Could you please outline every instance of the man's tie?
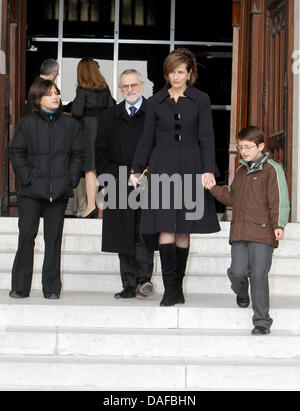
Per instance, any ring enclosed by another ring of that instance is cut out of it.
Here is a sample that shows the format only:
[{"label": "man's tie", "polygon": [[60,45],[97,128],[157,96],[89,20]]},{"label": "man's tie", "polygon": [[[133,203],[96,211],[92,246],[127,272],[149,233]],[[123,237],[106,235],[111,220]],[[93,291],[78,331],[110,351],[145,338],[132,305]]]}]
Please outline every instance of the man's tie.
[{"label": "man's tie", "polygon": [[131,113],[130,112],[130,117],[133,117],[137,110],[138,109],[134,106],[130,106],[129,109]]}]

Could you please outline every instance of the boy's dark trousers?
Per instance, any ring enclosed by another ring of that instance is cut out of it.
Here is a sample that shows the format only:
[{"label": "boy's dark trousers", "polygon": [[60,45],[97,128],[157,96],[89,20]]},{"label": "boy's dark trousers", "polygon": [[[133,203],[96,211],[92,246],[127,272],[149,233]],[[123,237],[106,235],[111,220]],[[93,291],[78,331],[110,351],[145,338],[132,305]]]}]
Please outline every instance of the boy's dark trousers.
[{"label": "boy's dark trousers", "polygon": [[14,261],[12,272],[12,290],[26,294],[30,293],[33,271],[34,250],[35,240],[38,232],[40,217],[43,216],[44,220],[44,238],[45,244],[44,261],[42,271],[42,286],[44,295],[51,293],[60,294],[61,288],[60,268],[62,235],[64,222],[64,215],[68,200],[67,199],[57,200],[51,203],[50,201],[25,197],[20,197],[19,202],[19,218],[18,222],[19,230],[18,249]]},{"label": "boy's dark trousers", "polygon": [[245,298],[248,294],[248,276],[250,280],[252,307],[254,312],[253,321],[253,325],[269,328],[273,321],[269,315],[269,288],[268,275],[272,262],[272,256],[274,248],[270,245],[263,243],[243,241],[233,241],[231,251],[231,266],[228,270],[228,276],[231,282],[231,289],[240,297]]}]

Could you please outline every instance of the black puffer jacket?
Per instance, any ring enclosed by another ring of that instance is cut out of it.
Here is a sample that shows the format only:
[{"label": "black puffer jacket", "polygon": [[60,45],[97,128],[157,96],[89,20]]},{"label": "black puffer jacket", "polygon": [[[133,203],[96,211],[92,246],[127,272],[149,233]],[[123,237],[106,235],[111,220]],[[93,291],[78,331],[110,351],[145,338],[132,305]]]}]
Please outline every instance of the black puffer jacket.
[{"label": "black puffer jacket", "polygon": [[82,159],[82,154],[79,141],[80,140],[81,128],[79,122],[71,117],[59,111],[52,115],[41,111],[39,112],[34,112],[22,118],[16,128],[10,147],[10,159],[15,173],[20,182],[18,194],[26,197],[46,199],[50,201],[64,198],[73,197],[73,189],[79,184]]}]

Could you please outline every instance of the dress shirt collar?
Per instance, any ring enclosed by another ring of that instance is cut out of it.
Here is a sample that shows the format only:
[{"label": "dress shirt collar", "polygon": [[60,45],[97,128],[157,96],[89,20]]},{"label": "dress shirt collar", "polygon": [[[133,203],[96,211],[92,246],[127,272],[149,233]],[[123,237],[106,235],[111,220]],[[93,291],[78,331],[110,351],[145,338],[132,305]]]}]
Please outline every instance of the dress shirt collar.
[{"label": "dress shirt collar", "polygon": [[131,113],[129,109],[129,108],[133,106],[137,109],[136,113],[139,110],[143,102],[143,98],[142,97],[133,105],[129,104],[126,100],[125,103],[125,108],[128,114],[131,115]]}]

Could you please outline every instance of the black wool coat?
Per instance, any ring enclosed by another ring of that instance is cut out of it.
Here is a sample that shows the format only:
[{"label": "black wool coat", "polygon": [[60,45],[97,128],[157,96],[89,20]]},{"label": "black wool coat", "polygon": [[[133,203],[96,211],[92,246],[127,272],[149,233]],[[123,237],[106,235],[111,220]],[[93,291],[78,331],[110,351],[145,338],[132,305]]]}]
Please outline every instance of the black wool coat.
[{"label": "black wool coat", "polygon": [[[127,193],[127,195],[134,189],[128,185],[129,172],[138,142],[143,132],[145,119],[145,104],[146,100],[143,97],[143,102],[140,108],[133,117],[129,116],[126,110],[124,101],[117,105],[106,110],[100,115],[99,122],[98,131],[95,144],[95,161],[97,176],[104,174],[110,174],[114,176],[117,182],[116,188],[118,193],[120,184]],[[117,194],[117,209],[105,209],[103,213],[102,240],[102,251],[107,252],[114,252],[134,255],[137,236],[137,223],[139,219],[139,210],[125,209],[118,209],[118,196]],[[126,166],[126,178],[119,182],[119,166]],[[148,246],[155,247],[154,243],[150,237],[146,239]]]},{"label": "black wool coat", "polygon": [[71,117],[59,111],[50,115],[44,112],[40,111],[25,115],[17,125],[9,150],[10,159],[14,172],[20,183],[18,193],[21,196],[33,198],[45,199],[51,201],[73,197],[73,189],[79,184],[82,159],[82,152],[80,148],[80,140],[81,128],[79,122]]},{"label": "black wool coat", "polygon": [[[215,207],[215,202],[211,194],[205,189],[203,198],[204,210],[203,217],[196,220],[187,219],[187,213],[193,213],[197,210],[190,208],[190,204],[196,201],[196,187],[202,186],[200,175],[207,172],[216,173],[214,137],[210,100],[208,95],[193,87],[187,87],[184,93],[185,97],[180,97],[176,103],[170,96],[166,86],[147,101],[146,110],[146,118],[144,132],[139,142],[132,166],[133,170],[139,174],[149,162],[149,198],[148,209],[141,211],[141,233],[146,234],[163,232],[174,233],[212,233],[220,230]],[[174,190],[171,185],[170,207],[165,208],[162,195],[164,190],[160,187],[158,205],[156,209],[152,207],[151,176],[156,175],[160,176],[164,173],[168,176],[178,175],[182,183]],[[189,185],[190,196],[188,208],[184,198],[185,188]],[[185,176],[191,176],[191,183],[185,183]]]},{"label": "black wool coat", "polygon": [[95,90],[88,90],[81,87],[78,87],[76,91],[76,96],[72,104],[72,115],[80,120],[82,128],[81,146],[84,152],[83,171],[88,171],[95,170],[94,148],[98,125],[99,118],[99,114],[104,110],[116,104],[111,95],[110,91],[108,87],[106,89],[97,91]]}]

